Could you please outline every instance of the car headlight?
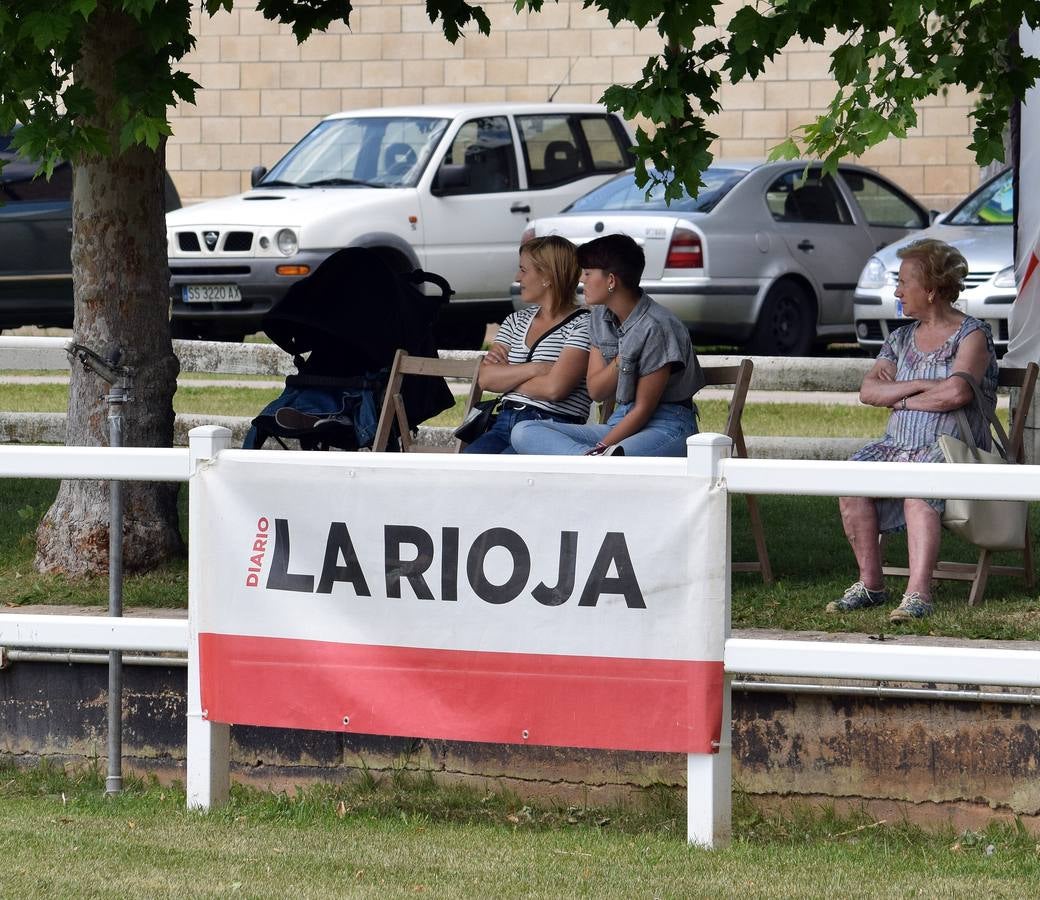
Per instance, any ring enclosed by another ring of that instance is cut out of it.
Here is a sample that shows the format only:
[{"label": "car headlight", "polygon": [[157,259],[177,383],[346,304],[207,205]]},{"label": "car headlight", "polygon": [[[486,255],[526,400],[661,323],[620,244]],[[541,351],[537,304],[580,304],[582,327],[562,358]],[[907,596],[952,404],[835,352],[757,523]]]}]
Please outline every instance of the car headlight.
[{"label": "car headlight", "polygon": [[994,287],[1000,288],[1015,289],[1016,285],[1014,266],[1009,266],[997,273],[993,283]]},{"label": "car headlight", "polygon": [[869,289],[878,289],[884,286],[886,282],[886,270],[882,261],[877,257],[871,257],[866,264],[860,276],[857,287]]},{"label": "car headlight", "polygon": [[293,230],[285,228],[278,231],[275,237],[275,241],[279,251],[286,256],[291,256],[296,254],[298,250],[298,239],[296,234]]}]

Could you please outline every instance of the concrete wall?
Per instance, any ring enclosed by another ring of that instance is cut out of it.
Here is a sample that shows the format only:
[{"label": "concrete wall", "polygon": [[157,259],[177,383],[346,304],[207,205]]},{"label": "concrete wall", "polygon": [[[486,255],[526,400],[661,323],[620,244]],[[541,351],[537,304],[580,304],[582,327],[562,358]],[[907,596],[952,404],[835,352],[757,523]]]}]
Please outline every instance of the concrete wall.
[{"label": "concrete wall", "polygon": [[[925,824],[949,823],[958,828],[977,827],[991,819],[1019,818],[1032,829],[1040,832],[1040,709],[1035,705],[979,704],[737,692],[733,700],[734,782],[757,802],[766,806],[806,803],[861,809],[896,822],[903,817]],[[512,746],[256,728],[232,727],[233,777],[275,789],[321,779],[339,781],[403,766],[430,771],[438,780],[470,783],[475,787],[580,804],[603,805],[619,799],[635,799],[649,786],[683,790],[686,760],[681,755]],[[105,755],[107,677],[105,665],[16,662],[0,672],[0,753],[29,764],[44,758],[85,765]],[[124,666],[124,768],[184,780],[185,668]]]},{"label": "concrete wall", "polygon": [[[473,30],[453,46],[427,18],[424,2],[405,0],[355,0],[350,29],[337,25],[298,46],[289,29],[267,21],[247,1],[210,18],[200,11],[196,0],[193,21],[197,44],[182,67],[203,86],[194,106],[182,104],[172,111],[173,136],[168,145],[168,167],[186,204],[247,189],[252,166],[272,164],[324,115],[351,108],[450,101],[546,100],[558,84],[557,100],[595,103],[609,84],[635,81],[648,55],[660,52],[662,41],[654,28],[611,27],[605,15],[574,0],[546,3],[541,12],[516,14],[510,1],[482,3],[492,22],[492,35],[483,38]],[[722,87],[723,111],[708,121],[719,137],[713,148],[719,157],[760,157],[797,127],[824,111],[833,94],[827,47],[796,46],[771,64],[759,79]],[[969,152],[971,98],[962,91],[952,90],[945,96],[921,102],[919,124],[903,141],[888,141],[860,158],[935,209],[945,210],[977,184],[978,171]],[[722,0],[716,18],[723,27],[745,0]]]}]

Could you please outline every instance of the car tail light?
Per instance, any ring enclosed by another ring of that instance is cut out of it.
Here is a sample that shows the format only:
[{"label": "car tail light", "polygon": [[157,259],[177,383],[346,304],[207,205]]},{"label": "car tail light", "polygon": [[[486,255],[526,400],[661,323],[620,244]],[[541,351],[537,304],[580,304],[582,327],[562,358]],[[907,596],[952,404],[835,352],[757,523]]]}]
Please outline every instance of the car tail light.
[{"label": "car tail light", "polygon": [[665,269],[703,268],[703,255],[700,237],[689,229],[676,228],[673,233],[665,264]]},{"label": "car tail light", "polygon": [[536,236],[534,227],[527,227],[522,234],[520,243],[523,244],[534,238]]}]

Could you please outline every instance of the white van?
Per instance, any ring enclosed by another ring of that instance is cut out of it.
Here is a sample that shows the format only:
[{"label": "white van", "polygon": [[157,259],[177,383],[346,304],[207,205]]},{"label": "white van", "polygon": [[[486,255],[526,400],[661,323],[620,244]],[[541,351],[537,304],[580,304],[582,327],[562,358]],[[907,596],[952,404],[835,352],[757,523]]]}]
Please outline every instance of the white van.
[{"label": "white van", "polygon": [[445,347],[479,347],[487,322],[498,321],[512,310],[509,293],[521,236],[530,219],[553,214],[633,162],[631,135],[622,120],[601,106],[547,103],[441,104],[343,112],[324,119],[269,171],[259,166],[252,173],[253,189],[246,193],[181,209],[166,216],[174,335],[238,338],[259,328],[261,317],[285,291],[337,249],[358,245],[377,249],[395,269],[406,271],[419,267],[446,277],[455,293],[442,321],[438,344]]}]

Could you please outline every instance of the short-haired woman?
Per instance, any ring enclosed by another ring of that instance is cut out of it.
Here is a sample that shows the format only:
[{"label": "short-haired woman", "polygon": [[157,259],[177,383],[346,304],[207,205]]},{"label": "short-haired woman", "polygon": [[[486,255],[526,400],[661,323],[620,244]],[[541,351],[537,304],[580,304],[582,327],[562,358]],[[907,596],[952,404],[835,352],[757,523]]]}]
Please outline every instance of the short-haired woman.
[{"label": "short-haired woman", "polygon": [[[973,388],[954,372],[968,373],[979,383],[985,403],[995,409],[998,368],[989,326],[953,307],[968,269],[965,259],[953,246],[929,238],[912,243],[898,252],[901,262],[896,294],[905,315],[917,321],[894,330],[885,342],[874,365],[861,384],[860,402],[892,410],[884,438],[867,444],[851,458],[858,461],[943,462],[938,440],[942,434],[958,434],[955,411],[963,407],[977,445],[985,450],[990,444],[988,420],[975,402]],[[843,526],[857,560],[860,579],[826,609],[834,613],[881,605],[889,599],[883,586],[878,534],[907,530],[910,575],[905,594],[888,618],[895,623],[929,615],[933,610],[930,581],[938,557],[943,500],[844,497],[839,499]]]},{"label": "short-haired woman", "polygon": [[696,412],[691,397],[705,382],[686,327],[671,313],[639,288],[645,261],[642,249],[629,236],[614,234],[592,240],[578,248],[586,304],[593,309],[590,330],[592,346],[588,360],[587,385],[594,400],[614,399],[617,405],[606,424],[571,425],[545,422],[527,422],[514,427],[511,440],[514,450],[523,454],[671,456],[685,456],[687,438],[696,432]]},{"label": "short-haired woman", "polygon": [[577,305],[576,292],[580,272],[573,244],[558,235],[531,239],[520,247],[518,275],[521,300],[529,306],[510,315],[500,327],[479,371],[480,388],[503,394],[493,426],[463,450],[468,453],[513,453],[509,434],[516,424],[528,421],[575,423],[586,422],[591,402],[585,383],[589,347],[588,312]]}]

